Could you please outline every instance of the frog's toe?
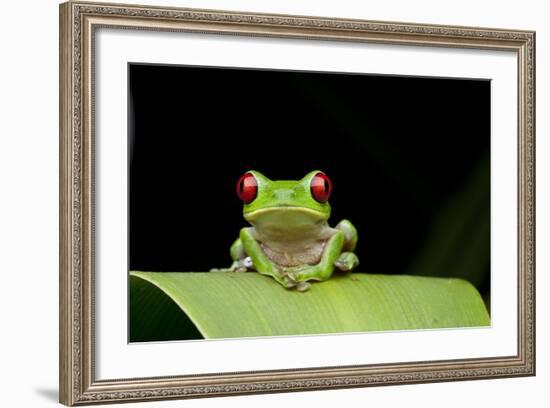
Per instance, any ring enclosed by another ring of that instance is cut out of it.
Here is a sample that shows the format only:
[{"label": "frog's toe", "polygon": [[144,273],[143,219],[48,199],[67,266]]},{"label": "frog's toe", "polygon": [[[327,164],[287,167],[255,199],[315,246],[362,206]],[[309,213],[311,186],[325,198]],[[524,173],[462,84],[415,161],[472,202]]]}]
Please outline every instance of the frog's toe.
[{"label": "frog's toe", "polygon": [[287,270],[286,272],[285,270],[285,276],[290,280],[296,282],[298,275],[298,271]]},{"label": "frog's toe", "polygon": [[242,259],[234,261],[230,268],[229,267],[229,271],[236,272],[246,272],[254,269],[254,267],[252,261],[250,257],[247,257]]},{"label": "frog's toe", "polygon": [[253,269],[254,267],[254,265],[251,257],[244,257],[246,258],[242,259],[241,264],[243,267],[249,270]]},{"label": "frog's toe", "polygon": [[305,281],[301,281],[303,282],[298,282],[296,285],[296,290],[300,292],[303,292],[308,290],[311,285],[311,284]]},{"label": "frog's toe", "polygon": [[289,280],[287,280],[283,282],[283,286],[288,289],[289,289],[293,288],[297,286],[297,283],[295,281]]},{"label": "frog's toe", "polygon": [[343,252],[335,262],[335,265],[339,270],[344,271],[349,271],[356,268],[359,264],[359,260],[358,258],[354,253],[350,252]]},{"label": "frog's toe", "polygon": [[232,267],[228,268],[212,268],[211,267],[210,272],[216,272],[225,273],[238,271],[238,270]]},{"label": "frog's toe", "polygon": [[297,284],[297,282],[291,279],[287,276],[280,277],[278,276],[273,278],[286,289],[290,289],[294,288]]}]

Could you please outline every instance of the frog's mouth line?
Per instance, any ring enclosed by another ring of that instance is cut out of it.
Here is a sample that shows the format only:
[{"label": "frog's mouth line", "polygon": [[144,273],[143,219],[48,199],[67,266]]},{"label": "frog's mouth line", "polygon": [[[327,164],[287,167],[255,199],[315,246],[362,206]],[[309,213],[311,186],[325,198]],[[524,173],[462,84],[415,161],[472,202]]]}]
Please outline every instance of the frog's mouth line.
[{"label": "frog's mouth line", "polygon": [[327,214],[310,208],[298,206],[282,206],[278,205],[280,206],[266,207],[252,211],[244,214],[244,218],[249,221],[254,221],[260,216],[269,214],[275,212],[281,213],[288,212],[302,213],[311,216],[311,218],[321,220],[327,220]]}]

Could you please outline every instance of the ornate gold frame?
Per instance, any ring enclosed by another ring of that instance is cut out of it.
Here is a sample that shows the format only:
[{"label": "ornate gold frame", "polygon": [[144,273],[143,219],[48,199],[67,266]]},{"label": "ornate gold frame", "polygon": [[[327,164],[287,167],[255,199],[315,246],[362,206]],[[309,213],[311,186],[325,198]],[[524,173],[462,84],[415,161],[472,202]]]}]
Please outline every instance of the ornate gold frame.
[{"label": "ornate gold frame", "polygon": [[[527,31],[477,28],[280,15],[255,14],[221,11],[75,2],[60,4],[60,401],[66,405],[290,391],[535,375],[535,32]],[[121,28],[345,41],[360,41],[402,45],[406,44],[448,47],[505,50],[517,53],[518,77],[518,348],[516,355],[489,358],[316,368],[223,374],[104,380],[96,380],[94,374],[94,195],[93,50],[95,28],[107,26]]]}]

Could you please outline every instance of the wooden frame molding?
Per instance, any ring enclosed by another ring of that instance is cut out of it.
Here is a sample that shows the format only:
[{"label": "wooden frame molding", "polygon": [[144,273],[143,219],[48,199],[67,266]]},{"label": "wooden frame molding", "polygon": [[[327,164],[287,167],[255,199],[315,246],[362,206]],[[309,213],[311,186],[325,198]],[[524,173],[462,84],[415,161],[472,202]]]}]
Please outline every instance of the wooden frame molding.
[{"label": "wooden frame molding", "polygon": [[[234,12],[78,2],[60,4],[60,306],[60,401],[66,405],[292,391],[521,376],[535,375],[535,32],[525,31],[295,16],[241,13]],[[517,55],[518,73],[518,347],[517,355],[488,358],[266,371],[245,373],[102,380],[96,380],[94,370],[94,121],[94,32],[99,27],[238,35],[368,42],[405,45],[421,45],[514,51]]]}]

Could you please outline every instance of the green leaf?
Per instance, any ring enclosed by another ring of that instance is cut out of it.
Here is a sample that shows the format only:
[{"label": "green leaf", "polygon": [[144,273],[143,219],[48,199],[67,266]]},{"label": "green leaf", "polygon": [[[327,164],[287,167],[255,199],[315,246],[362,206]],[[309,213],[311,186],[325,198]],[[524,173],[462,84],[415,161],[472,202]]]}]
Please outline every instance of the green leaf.
[{"label": "green leaf", "polygon": [[129,329],[131,342],[137,342],[161,340],[200,339],[203,337],[195,326],[172,299],[162,290],[143,279],[132,276],[130,276],[130,322]]},{"label": "green leaf", "polygon": [[476,289],[469,282],[459,279],[439,278],[399,275],[379,275],[358,273],[336,276],[324,282],[312,284],[310,289],[303,293],[283,288],[271,278],[257,273],[153,272],[132,271],[130,279],[130,341],[145,341],[201,338],[225,338],[354,332],[484,326],[491,324],[483,301]]}]

